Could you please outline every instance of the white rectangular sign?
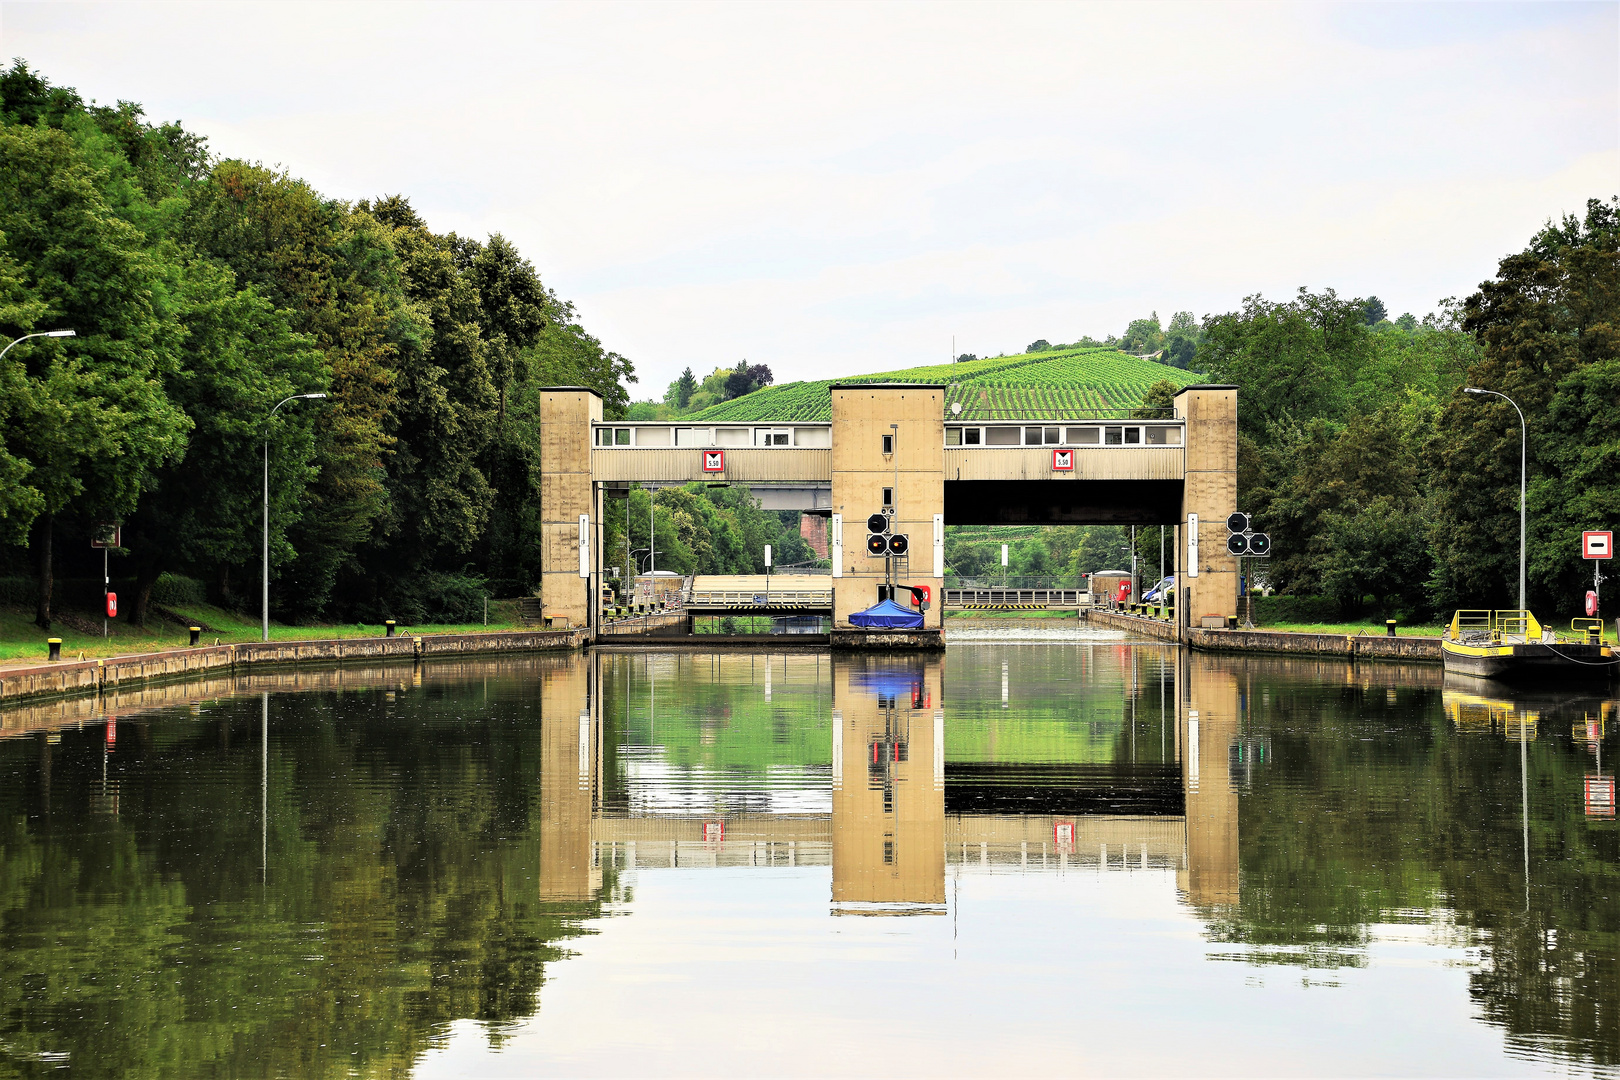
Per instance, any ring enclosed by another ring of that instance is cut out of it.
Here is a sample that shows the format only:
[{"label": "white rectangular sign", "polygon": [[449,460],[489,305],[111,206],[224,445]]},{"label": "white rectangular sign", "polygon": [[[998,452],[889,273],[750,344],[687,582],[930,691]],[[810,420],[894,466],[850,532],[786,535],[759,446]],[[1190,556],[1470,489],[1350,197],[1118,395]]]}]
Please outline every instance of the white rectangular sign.
[{"label": "white rectangular sign", "polygon": [[768,568],[772,566],[772,546],[767,543],[764,547],[764,566]]},{"label": "white rectangular sign", "polygon": [[1187,559],[1186,576],[1190,578],[1198,576],[1198,515],[1189,513],[1187,523]]},{"label": "white rectangular sign", "polygon": [[944,514],[934,514],[933,519],[933,535],[934,569],[933,577],[942,579],[945,573],[944,556]]},{"label": "white rectangular sign", "polygon": [[1582,533],[1583,559],[1611,559],[1613,555],[1613,531],[1604,531],[1586,531]]},{"label": "white rectangular sign", "polygon": [[590,575],[590,519],[588,514],[580,514],[579,519],[579,576],[583,579],[588,579]]},{"label": "white rectangular sign", "polygon": [[836,513],[831,515],[831,531],[830,550],[832,569],[832,577],[840,579],[843,575],[843,545],[842,541],[843,523],[842,515]]}]

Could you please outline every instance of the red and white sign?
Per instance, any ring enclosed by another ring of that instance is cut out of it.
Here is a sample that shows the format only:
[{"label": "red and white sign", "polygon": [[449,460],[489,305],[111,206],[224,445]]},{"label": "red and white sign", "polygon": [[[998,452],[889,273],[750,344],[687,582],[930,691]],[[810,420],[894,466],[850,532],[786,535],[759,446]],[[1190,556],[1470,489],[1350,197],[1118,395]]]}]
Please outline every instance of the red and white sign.
[{"label": "red and white sign", "polygon": [[1589,617],[1596,616],[1599,608],[1599,598],[1597,593],[1592,590],[1587,590],[1585,597],[1585,614]]},{"label": "red and white sign", "polygon": [[1583,559],[1613,559],[1613,531],[1604,531],[1586,531],[1582,533],[1582,543]]},{"label": "red and white sign", "polygon": [[1074,451],[1066,449],[1053,449],[1052,465],[1053,471],[1072,471],[1074,467]]},{"label": "red and white sign", "polygon": [[718,844],[724,842],[724,821],[703,822],[703,838],[705,843]]},{"label": "red and white sign", "polygon": [[1585,777],[1585,811],[1587,816],[1610,818],[1615,817],[1616,795],[1616,782],[1614,777],[1601,775]]},{"label": "red and white sign", "polygon": [[1054,822],[1054,843],[1059,851],[1072,853],[1075,839],[1075,827],[1073,822]]},{"label": "red and white sign", "polygon": [[724,471],[725,465],[725,454],[723,450],[704,450],[702,468],[704,472],[714,473]]},{"label": "red and white sign", "polygon": [[106,594],[106,616],[114,619],[117,615],[117,593],[108,591]]}]

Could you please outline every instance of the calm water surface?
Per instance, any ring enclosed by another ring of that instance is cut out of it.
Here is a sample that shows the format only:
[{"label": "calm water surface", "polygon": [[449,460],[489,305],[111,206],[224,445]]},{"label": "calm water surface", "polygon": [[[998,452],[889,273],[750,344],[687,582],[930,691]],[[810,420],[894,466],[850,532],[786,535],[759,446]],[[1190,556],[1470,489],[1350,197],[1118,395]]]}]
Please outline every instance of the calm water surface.
[{"label": "calm water surface", "polygon": [[0,713],[0,1075],[231,1076],[638,1074],[1616,1075],[1620,1050],[1620,833],[1601,800],[1614,774],[1616,702],[1602,692],[1529,695],[1445,683],[1435,668],[1188,655],[1157,644],[1091,639],[996,640],[993,633],[930,658],[635,652],[283,673]]}]

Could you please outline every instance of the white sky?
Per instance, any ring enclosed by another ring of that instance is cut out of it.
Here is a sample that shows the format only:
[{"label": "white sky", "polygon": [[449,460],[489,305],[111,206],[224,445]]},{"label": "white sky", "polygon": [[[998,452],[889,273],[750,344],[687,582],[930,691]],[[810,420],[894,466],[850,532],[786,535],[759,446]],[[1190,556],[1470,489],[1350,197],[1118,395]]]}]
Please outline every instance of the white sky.
[{"label": "white sky", "polygon": [[509,236],[606,345],[629,356],[643,379],[635,397],[657,396],[686,363],[700,373],[742,358],[771,365],[779,382],[946,361],[953,347],[982,355],[1115,332],[1149,311],[1225,312],[1255,291],[1280,299],[1300,285],[1382,297],[1394,315],[1469,292],[1546,219],[1620,191],[1620,4],[767,4],[36,4],[0,3],[0,51],[97,100],[130,99],[208,136],[215,153],[281,164],[333,197],[405,193],[434,229]]}]

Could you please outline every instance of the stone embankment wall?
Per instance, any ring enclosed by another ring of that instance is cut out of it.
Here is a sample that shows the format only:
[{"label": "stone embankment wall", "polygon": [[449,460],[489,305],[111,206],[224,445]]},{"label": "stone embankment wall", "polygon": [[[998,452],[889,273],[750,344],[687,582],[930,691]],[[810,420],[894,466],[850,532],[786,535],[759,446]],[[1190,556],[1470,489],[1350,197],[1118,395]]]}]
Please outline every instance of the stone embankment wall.
[{"label": "stone embankment wall", "polygon": [[[1188,631],[1187,644],[1194,649],[1217,652],[1251,652],[1339,657],[1349,659],[1378,659],[1441,663],[1440,637],[1399,637],[1301,633],[1263,630],[1225,630],[1193,628]],[[1091,624],[1130,631],[1166,640],[1178,640],[1177,628],[1169,623],[1113,612],[1094,610],[1086,614]]]},{"label": "stone embankment wall", "polygon": [[522,631],[334,639],[207,646],[93,660],[57,662],[26,667],[0,668],[0,701],[83,693],[107,693],[123,687],[159,680],[188,679],[258,667],[310,663],[414,661],[424,657],[577,649],[585,643],[584,630],[564,631]]}]

